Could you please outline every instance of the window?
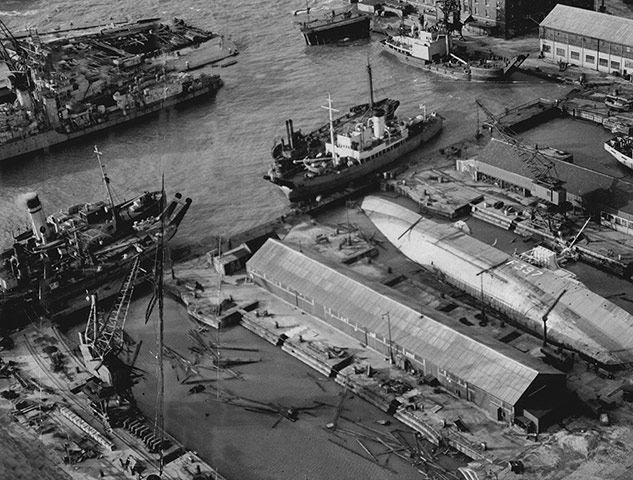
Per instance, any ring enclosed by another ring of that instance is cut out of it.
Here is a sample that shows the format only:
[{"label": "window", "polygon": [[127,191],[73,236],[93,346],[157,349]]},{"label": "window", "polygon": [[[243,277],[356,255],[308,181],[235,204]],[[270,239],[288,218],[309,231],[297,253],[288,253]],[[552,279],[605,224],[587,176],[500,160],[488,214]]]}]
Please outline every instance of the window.
[{"label": "window", "polygon": [[595,56],[591,55],[586,55],[585,60],[586,63],[595,63]]},{"label": "window", "polygon": [[608,67],[608,59],[603,58],[599,58],[599,65],[601,66]]},{"label": "window", "polygon": [[489,12],[487,8],[485,10],[485,17],[489,18]]},{"label": "window", "polygon": [[477,15],[479,14],[478,9],[478,8],[476,5],[474,8],[474,14]]},{"label": "window", "polygon": [[580,58],[580,53],[575,51],[571,51],[570,54],[571,59],[574,60],[579,60]]},{"label": "window", "polygon": [[566,50],[561,48],[556,48],[556,55],[558,56],[565,57],[566,55]]},{"label": "window", "polygon": [[615,61],[611,61],[611,68],[614,70],[619,70],[620,68],[620,62]]}]

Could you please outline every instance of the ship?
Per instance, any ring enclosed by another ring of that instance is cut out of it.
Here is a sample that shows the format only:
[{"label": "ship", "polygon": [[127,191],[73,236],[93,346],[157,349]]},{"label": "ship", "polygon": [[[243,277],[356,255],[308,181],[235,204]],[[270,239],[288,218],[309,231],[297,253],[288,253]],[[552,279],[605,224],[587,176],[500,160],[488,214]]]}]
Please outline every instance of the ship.
[{"label": "ship", "polygon": [[[355,10],[347,10],[343,12],[336,12],[332,10],[331,14],[321,18],[310,20],[309,15],[306,21],[300,23],[299,27],[307,45],[312,46],[366,38],[370,37],[370,17]],[[309,8],[305,10],[309,13]]]},{"label": "ship", "polygon": [[177,193],[168,203],[164,190],[148,191],[126,201],[115,203],[109,180],[101,162],[100,153],[95,149],[108,199],[92,203],[80,203],[46,217],[37,192],[26,193],[22,199],[28,212],[30,228],[14,236],[11,246],[0,252],[0,328],[14,326],[41,316],[57,319],[87,306],[85,299],[87,290],[104,299],[117,293],[120,281],[137,259],[142,262],[152,262],[152,256],[161,241],[169,241],[174,235],[193,201]]},{"label": "ship", "polygon": [[451,34],[435,26],[425,30],[419,24],[413,23],[410,28],[400,27],[398,35],[389,36],[381,42],[384,51],[395,56],[399,60],[406,64],[458,80],[489,81],[497,81],[506,80],[525,60],[528,56],[520,54],[508,60],[491,53],[471,52],[458,55],[454,52]]},{"label": "ship", "polygon": [[200,72],[197,68],[236,54],[237,50],[218,35],[187,25],[182,19],[176,19],[170,24],[149,20],[84,30],[44,33],[34,31],[5,40],[0,51],[11,72],[9,76],[14,97],[0,105],[0,161],[42,150],[155,113],[173,106],[216,93],[224,85],[219,75]]},{"label": "ship", "polygon": [[375,103],[373,99],[371,68],[368,64],[370,99],[369,104],[353,106],[348,115],[334,119],[331,96],[328,100],[329,120],[329,124],[305,136],[293,130],[292,123],[287,122],[288,144],[276,143],[272,151],[274,162],[264,179],[278,185],[287,195],[291,203],[311,201],[354,185],[380,173],[404,155],[435,137],[442,130],[443,118],[434,112],[427,115],[425,107],[423,113],[406,120],[398,120],[394,113],[400,102],[390,99],[385,99]]},{"label": "ship", "polygon": [[604,142],[604,149],[623,165],[630,169],[633,169],[633,137],[628,135],[619,135]]},{"label": "ship", "polygon": [[609,367],[619,367],[633,362],[633,316],[613,303],[593,292],[577,279],[548,269],[538,267],[476,239],[451,224],[441,224],[423,217],[407,208],[377,196],[368,196],[363,201],[361,208],[381,233],[409,259],[434,272],[442,279],[467,293],[490,308],[500,312],[530,332],[543,337],[545,341],[576,352],[593,362]]}]

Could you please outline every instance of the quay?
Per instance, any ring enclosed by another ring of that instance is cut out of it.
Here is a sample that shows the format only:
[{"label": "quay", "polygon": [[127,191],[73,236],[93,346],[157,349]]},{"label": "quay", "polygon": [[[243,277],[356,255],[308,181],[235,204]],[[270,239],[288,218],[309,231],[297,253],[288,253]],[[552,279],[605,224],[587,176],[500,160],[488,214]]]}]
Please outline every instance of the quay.
[{"label": "quay", "polygon": [[[169,290],[194,308],[196,300],[202,305],[217,304],[218,292],[215,286],[221,284],[222,295],[237,306],[250,304],[250,308],[241,308],[238,323],[335,381],[421,434],[432,443],[447,444],[464,453],[478,465],[467,466],[481,478],[492,470],[504,478],[504,463],[520,458],[535,459],[528,452],[542,447],[544,440],[557,434],[540,432],[538,442],[501,422],[491,420],[487,414],[453,393],[433,385],[433,378],[423,382],[408,372],[406,358],[400,357],[392,364],[385,350],[386,340],[382,348],[371,344],[377,340],[366,330],[333,329],[324,322],[304,313],[301,291],[297,285],[293,300],[283,300],[252,282],[251,267],[226,275],[219,275],[207,257],[203,256],[190,259],[175,266],[175,279],[169,281]],[[372,244],[368,239],[375,238],[378,254],[348,265],[370,279],[377,280],[452,316],[454,322],[494,338],[532,356],[540,357],[540,341],[522,331],[511,328],[503,318],[491,320],[494,326],[480,325],[479,308],[476,304],[464,303],[464,296],[454,291],[452,295],[439,282],[434,293],[428,293],[432,275],[425,274],[418,283],[404,273],[416,268],[411,264],[397,259],[392,247],[369,233],[360,212],[348,205],[343,209],[323,214],[325,223],[316,223],[306,217],[281,221],[284,241],[300,246],[305,254],[313,250],[341,265],[351,250],[364,251]],[[568,378],[569,385],[586,404],[591,404],[605,385],[587,381],[596,371],[585,371],[584,362],[578,361]],[[407,384],[406,392],[399,393],[383,389],[386,377]],[[282,269],[298,263],[284,261],[273,255],[273,259]],[[608,382],[613,391],[622,380],[621,372]],[[355,227],[351,230],[345,219],[350,213]],[[203,320],[205,325],[214,325],[214,319]],[[468,429],[458,428],[458,418]],[[322,278],[317,270],[309,269],[318,278]],[[204,316],[211,317],[211,311],[207,310]]]},{"label": "quay", "polygon": [[[164,431],[159,435],[166,444],[162,468],[158,453],[148,448],[148,437],[159,434],[155,428],[146,428],[147,436],[129,425],[113,426],[100,412],[100,403],[107,401],[106,390],[99,390],[99,384],[76,356],[68,339],[50,322],[43,320],[33,323],[14,337],[15,343],[11,349],[3,350],[0,361],[0,377],[2,424],[0,428],[4,446],[16,445],[31,453],[28,465],[19,461],[20,455],[4,457],[0,462],[0,470],[6,478],[54,478],[41,476],[43,466],[59,471],[59,477],[76,479],[97,478],[117,479],[142,477],[178,480],[224,478],[193,452],[189,452],[174,438]],[[144,422],[151,426],[151,421],[137,417],[136,423]]]}]

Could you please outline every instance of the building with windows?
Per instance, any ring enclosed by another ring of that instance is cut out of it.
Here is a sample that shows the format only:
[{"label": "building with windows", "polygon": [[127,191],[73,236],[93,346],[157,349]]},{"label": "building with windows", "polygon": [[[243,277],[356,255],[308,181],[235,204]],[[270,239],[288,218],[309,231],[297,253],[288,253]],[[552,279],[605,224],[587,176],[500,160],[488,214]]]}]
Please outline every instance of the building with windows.
[{"label": "building with windows", "polygon": [[446,314],[380,283],[366,279],[347,267],[329,260],[313,252],[270,239],[247,263],[247,270],[254,283],[307,313],[323,321],[384,355],[406,359],[410,368],[416,370],[420,378],[430,375],[434,377],[451,393],[474,403],[486,411],[494,419],[510,423],[526,418],[536,431],[542,430],[562,416],[560,408],[566,399],[565,374],[525,353],[500,341],[475,332]]},{"label": "building with windows", "polygon": [[593,11],[585,10],[564,5],[557,5],[541,23],[539,32],[541,53],[546,58],[556,62],[566,63],[607,73],[615,73],[623,75],[630,75],[633,71],[633,20]]},{"label": "building with windows", "polygon": [[[553,170],[562,183],[565,193],[565,199],[576,211],[586,211],[599,218],[602,225],[617,231],[633,235],[633,183],[578,165],[552,157],[546,157],[554,166]],[[458,160],[456,166],[457,170],[469,173],[474,180],[482,180],[493,181],[505,188],[519,189],[525,196],[533,196],[553,203],[550,195],[540,195],[543,191],[537,188],[534,177],[524,158],[520,155],[517,148],[502,140],[493,138],[475,160]]]},{"label": "building with windows", "polygon": [[[562,3],[573,5],[580,8],[594,9],[594,0],[568,0],[561,2],[554,0],[445,0],[445,4],[452,2],[459,6],[461,21],[469,20],[466,26],[467,29],[481,33],[510,37],[516,34],[535,28],[539,23],[557,4]],[[412,0],[408,1],[416,6],[419,12],[425,16],[436,15],[438,19],[443,16],[437,5],[437,0]]]}]

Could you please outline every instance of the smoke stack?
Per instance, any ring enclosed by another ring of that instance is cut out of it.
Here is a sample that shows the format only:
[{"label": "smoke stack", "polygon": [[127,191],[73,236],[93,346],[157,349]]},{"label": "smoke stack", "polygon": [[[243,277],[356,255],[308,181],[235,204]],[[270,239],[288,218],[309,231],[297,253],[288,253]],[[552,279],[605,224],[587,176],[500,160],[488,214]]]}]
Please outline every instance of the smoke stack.
[{"label": "smoke stack", "polygon": [[46,243],[50,232],[40,201],[37,194],[33,192],[26,200],[26,206],[31,218],[32,228],[35,237],[42,243]]},{"label": "smoke stack", "polygon": [[374,137],[379,139],[384,137],[385,132],[385,114],[384,110],[380,109],[373,109],[373,131]]}]

